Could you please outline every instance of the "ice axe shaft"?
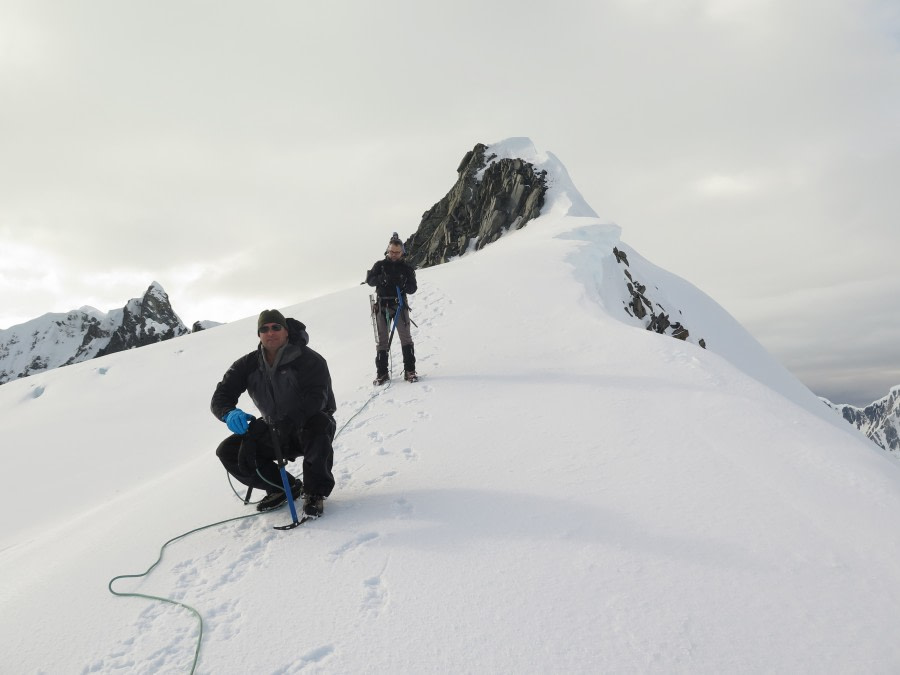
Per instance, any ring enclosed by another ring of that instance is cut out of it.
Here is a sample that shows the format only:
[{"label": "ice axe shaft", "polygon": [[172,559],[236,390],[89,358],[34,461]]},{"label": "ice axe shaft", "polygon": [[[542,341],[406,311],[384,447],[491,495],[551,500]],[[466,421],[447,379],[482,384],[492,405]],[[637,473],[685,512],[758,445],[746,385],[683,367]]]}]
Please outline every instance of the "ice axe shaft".
[{"label": "ice axe shaft", "polygon": [[274,425],[270,425],[273,444],[283,486],[292,518],[292,523],[284,526],[275,526],[274,529],[281,530],[286,530],[295,528],[301,524],[295,507],[294,500],[285,467],[286,463],[283,456],[277,430]]},{"label": "ice axe shaft", "polygon": [[398,306],[394,316],[388,342],[388,351],[390,350],[391,344],[399,317],[404,307],[403,297],[399,287],[397,285],[396,290],[398,301]]}]

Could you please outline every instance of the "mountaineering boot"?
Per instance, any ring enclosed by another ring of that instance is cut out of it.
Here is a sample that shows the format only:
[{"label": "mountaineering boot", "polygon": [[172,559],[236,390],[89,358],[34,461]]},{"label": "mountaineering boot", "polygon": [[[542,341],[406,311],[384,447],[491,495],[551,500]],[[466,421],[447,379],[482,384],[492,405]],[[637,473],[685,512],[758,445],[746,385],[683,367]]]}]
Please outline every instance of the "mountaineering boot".
[{"label": "mountaineering boot", "polygon": [[376,378],[373,382],[374,385],[382,385],[390,379],[388,372],[388,352],[385,350],[378,350],[376,357],[376,369],[377,373]]},{"label": "mountaineering boot", "polygon": [[[280,489],[269,493],[257,504],[257,510],[261,512],[269,511],[279,508],[287,502],[284,490]],[[302,482],[294,477],[290,481],[292,497],[295,501],[301,495],[302,491]]]},{"label": "mountaineering boot", "polygon": [[415,366],[416,362],[413,344],[402,345],[404,369],[404,379],[409,382],[414,382],[418,380]]},{"label": "mountaineering boot", "polygon": [[305,494],[303,497],[303,511],[306,516],[313,518],[317,518],[323,514],[324,510],[324,500],[323,496]]}]

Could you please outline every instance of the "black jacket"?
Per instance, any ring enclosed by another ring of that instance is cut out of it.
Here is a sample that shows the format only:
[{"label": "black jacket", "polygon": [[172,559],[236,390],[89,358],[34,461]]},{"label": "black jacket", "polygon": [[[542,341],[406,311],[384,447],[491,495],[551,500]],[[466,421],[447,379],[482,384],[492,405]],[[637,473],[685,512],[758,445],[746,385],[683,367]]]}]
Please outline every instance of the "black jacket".
[{"label": "black jacket", "polygon": [[367,272],[366,279],[367,284],[376,288],[376,293],[379,298],[396,298],[398,286],[403,295],[416,293],[417,287],[415,269],[401,259],[396,262],[386,258],[376,262],[372,268]]},{"label": "black jacket", "polygon": [[264,358],[262,345],[252,352],[240,358],[231,365],[213,394],[210,406],[213,415],[220,420],[231,410],[235,408],[242,393],[246,391],[264,418],[282,428],[288,426],[291,431],[299,432],[310,418],[320,413],[334,414],[336,407],[329,370],[325,358],[303,344],[287,343],[284,348],[279,362],[270,380]]}]

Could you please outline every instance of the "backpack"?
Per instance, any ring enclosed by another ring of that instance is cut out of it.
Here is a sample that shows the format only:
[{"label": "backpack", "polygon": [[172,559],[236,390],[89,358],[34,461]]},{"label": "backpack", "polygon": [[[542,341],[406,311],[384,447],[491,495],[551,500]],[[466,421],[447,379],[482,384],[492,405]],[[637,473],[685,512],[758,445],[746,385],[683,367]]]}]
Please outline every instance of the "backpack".
[{"label": "backpack", "polygon": [[286,318],[285,323],[289,333],[289,343],[302,346],[306,346],[309,341],[309,336],[306,330],[305,324],[293,318]]}]

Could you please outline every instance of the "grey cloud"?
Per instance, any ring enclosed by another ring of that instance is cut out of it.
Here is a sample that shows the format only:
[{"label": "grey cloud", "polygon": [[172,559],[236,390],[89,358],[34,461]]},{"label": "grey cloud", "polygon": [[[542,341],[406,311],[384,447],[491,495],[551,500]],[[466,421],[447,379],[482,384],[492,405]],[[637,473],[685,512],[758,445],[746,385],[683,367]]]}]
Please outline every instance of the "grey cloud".
[{"label": "grey cloud", "polygon": [[[5,2],[0,24],[19,26],[20,59],[0,63],[1,126],[18,132],[0,137],[0,229],[5,243],[37,247],[53,269],[56,286],[13,293],[25,275],[0,258],[2,312],[25,317],[95,301],[101,309],[119,306],[155,279],[165,287],[182,319],[235,320],[261,297],[288,303],[309,291],[356,279],[383,249],[386,231],[408,232],[453,183],[459,158],[476,143],[523,135],[559,157],[592,208],[622,227],[623,239],[651,261],[688,279],[721,303],[808,383],[831,387],[844,363],[860,368],[868,392],[877,390],[897,360],[888,345],[897,326],[865,298],[879,294],[887,305],[898,278],[892,255],[898,248],[896,177],[900,168],[900,68],[896,59],[898,18],[877,5],[802,2],[744,3],[525,2],[464,0],[449,11],[409,0],[380,3],[216,3],[216,7],[182,2],[126,3],[104,0],[86,4]],[[872,348],[879,361],[859,361],[848,344],[865,332],[888,335]],[[855,281],[838,300],[823,293],[821,314],[804,302],[806,291]],[[760,306],[779,296],[786,309],[761,314]],[[112,269],[120,283],[97,284],[97,272]],[[822,357],[814,365],[797,360],[804,350]],[[841,314],[848,330],[832,328],[828,317]],[[136,288],[135,275],[151,275]]]}]

